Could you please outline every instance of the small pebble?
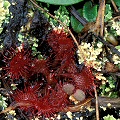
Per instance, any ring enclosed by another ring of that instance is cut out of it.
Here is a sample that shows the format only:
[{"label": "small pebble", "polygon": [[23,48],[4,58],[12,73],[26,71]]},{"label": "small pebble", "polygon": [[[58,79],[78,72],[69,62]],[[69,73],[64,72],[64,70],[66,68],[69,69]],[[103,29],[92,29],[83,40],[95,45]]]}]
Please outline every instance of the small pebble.
[{"label": "small pebble", "polygon": [[78,89],[77,89],[73,95],[74,98],[79,101],[83,101],[85,98],[85,94],[82,90]]},{"label": "small pebble", "polygon": [[68,84],[63,85],[63,90],[69,95],[71,95],[73,92],[75,88],[73,84],[68,83]]}]

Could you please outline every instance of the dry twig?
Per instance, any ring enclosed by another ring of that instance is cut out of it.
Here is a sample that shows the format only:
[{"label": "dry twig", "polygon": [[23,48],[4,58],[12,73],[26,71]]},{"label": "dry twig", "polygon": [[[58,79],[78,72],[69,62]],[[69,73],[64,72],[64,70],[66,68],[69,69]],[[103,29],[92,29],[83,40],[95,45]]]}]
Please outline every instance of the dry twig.
[{"label": "dry twig", "polygon": [[104,19],[105,5],[105,0],[99,0],[100,4],[98,12],[98,14],[95,25],[96,33],[98,35],[100,31],[100,35],[103,36],[104,24]]},{"label": "dry twig", "polygon": [[119,11],[114,1],[115,0],[111,0],[113,6],[116,12],[120,12]]},{"label": "dry twig", "polygon": [[96,104],[96,120],[99,120],[99,110],[98,99],[96,87],[94,87],[94,89],[96,101],[95,104],[96,102],[95,106]]}]

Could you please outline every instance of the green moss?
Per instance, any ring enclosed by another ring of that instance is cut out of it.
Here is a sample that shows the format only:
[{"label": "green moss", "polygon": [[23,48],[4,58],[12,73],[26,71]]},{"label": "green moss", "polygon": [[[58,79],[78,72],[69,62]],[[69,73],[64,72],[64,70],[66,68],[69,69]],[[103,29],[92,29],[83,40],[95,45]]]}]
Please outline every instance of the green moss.
[{"label": "green moss", "polygon": [[116,81],[114,80],[112,76],[108,77],[107,78],[108,82],[105,83],[107,84],[102,84],[100,87],[101,94],[100,92],[101,96],[105,96],[113,98],[117,98],[118,96],[118,92],[114,92],[114,90],[116,86],[115,85]]},{"label": "green moss", "polygon": [[[66,8],[65,6],[60,6],[58,10],[56,11],[54,11],[56,19],[57,18],[58,19],[67,26],[69,26],[70,21],[69,17],[69,13]],[[52,26],[53,27],[59,26],[59,24],[55,19],[51,18],[50,19],[50,23]],[[61,26],[61,25],[60,24],[60,26]]]},{"label": "green moss", "polygon": [[5,107],[6,109],[7,107],[6,99],[8,99],[0,94],[0,105],[4,111]]},{"label": "green moss", "polygon": [[102,118],[105,120],[118,120],[114,118],[113,115],[109,115],[109,114],[106,116]]},{"label": "green moss", "polygon": [[2,26],[4,22],[7,23],[8,21],[8,17],[10,16],[8,6],[9,8],[10,4],[7,0],[0,0],[0,33],[1,33],[3,29]]}]

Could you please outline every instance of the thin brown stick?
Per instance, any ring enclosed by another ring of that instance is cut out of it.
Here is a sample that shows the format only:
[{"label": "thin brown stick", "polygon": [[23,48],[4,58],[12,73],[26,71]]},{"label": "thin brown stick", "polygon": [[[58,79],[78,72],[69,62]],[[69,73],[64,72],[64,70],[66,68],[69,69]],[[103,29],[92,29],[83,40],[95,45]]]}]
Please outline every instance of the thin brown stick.
[{"label": "thin brown stick", "polygon": [[104,19],[105,7],[105,0],[104,0],[102,4],[101,19],[101,25],[100,34],[103,38],[104,25]]},{"label": "thin brown stick", "polygon": [[104,20],[104,16],[105,6],[105,0],[99,0],[100,4],[97,17],[96,20],[95,27],[96,31],[95,31],[97,35],[98,35],[100,31],[100,35],[103,36]]},{"label": "thin brown stick", "polygon": [[[116,98],[102,97],[98,97],[99,106],[109,107],[113,108],[115,107],[116,108],[120,108],[120,98]],[[110,105],[111,106],[109,106],[109,105]]]},{"label": "thin brown stick", "polygon": [[25,103],[25,104],[21,102],[22,103],[17,103],[13,102],[11,105],[4,110],[0,112],[0,114],[3,114],[4,112],[4,114],[10,111],[15,109],[16,108],[20,106],[31,106],[31,104],[27,103]]},{"label": "thin brown stick", "polygon": [[119,11],[114,1],[115,0],[111,0],[113,6],[116,12],[120,12]]},{"label": "thin brown stick", "polygon": [[95,96],[96,100],[96,105],[95,103],[96,107],[96,120],[99,120],[99,110],[98,99],[96,87],[94,87]]},{"label": "thin brown stick", "polygon": [[91,106],[91,104],[92,98],[88,98],[78,104],[77,105],[73,105],[65,108],[61,111],[63,112],[68,112],[66,111],[75,112],[82,111],[83,109]]},{"label": "thin brown stick", "polygon": [[119,19],[120,19],[120,16],[117,16],[111,19],[112,20],[116,21],[114,20]]}]

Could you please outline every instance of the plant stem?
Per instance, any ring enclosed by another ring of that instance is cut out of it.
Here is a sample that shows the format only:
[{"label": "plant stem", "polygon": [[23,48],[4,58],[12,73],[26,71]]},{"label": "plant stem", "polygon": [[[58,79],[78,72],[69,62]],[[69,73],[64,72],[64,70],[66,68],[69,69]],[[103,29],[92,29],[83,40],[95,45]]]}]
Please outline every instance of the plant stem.
[{"label": "plant stem", "polygon": [[119,11],[114,1],[115,0],[111,0],[113,6],[116,12],[120,12]]},{"label": "plant stem", "polygon": [[94,85],[94,89],[96,101],[96,120],[99,120],[99,111],[98,98],[96,88]]}]

